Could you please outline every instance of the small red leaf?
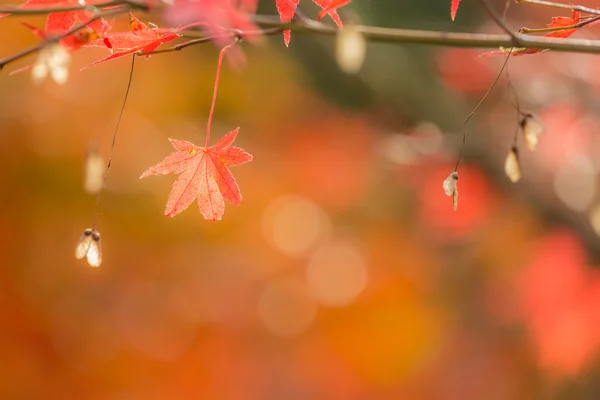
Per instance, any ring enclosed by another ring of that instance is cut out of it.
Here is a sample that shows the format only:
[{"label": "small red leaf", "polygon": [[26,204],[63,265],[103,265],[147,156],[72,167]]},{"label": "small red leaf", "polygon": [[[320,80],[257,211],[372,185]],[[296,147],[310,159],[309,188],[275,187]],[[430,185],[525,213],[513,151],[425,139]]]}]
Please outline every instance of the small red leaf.
[{"label": "small red leaf", "polygon": [[456,16],[459,5],[461,0],[452,0],[451,5],[451,18],[454,22]]},{"label": "small red leaf", "polygon": [[338,27],[342,28],[342,23],[337,14],[336,9],[340,8],[350,3],[352,1],[350,0],[312,0],[317,4],[323,8],[318,15],[317,20],[321,20],[323,18],[328,14],[333,18],[335,22]]},{"label": "small red leaf", "polygon": [[199,147],[189,142],[170,139],[172,145],[177,151],[168,155],[163,161],[145,171],[140,178],[146,177],[150,175],[171,174],[180,174],[174,183],[168,198],[165,214],[169,217],[173,217],[184,210],[196,199],[201,213],[208,220],[220,220],[224,212],[224,199],[237,206],[242,199],[238,185],[227,167],[241,164],[252,160],[252,156],[239,147],[230,147],[237,135],[239,127],[223,136],[215,145],[208,147]]},{"label": "small red leaf", "polygon": [[[564,17],[553,17],[552,22],[546,26],[549,28],[556,28],[570,26],[574,25],[580,22],[581,13],[578,11],[573,11],[572,18]],[[572,29],[567,29],[554,31],[549,33],[544,36],[548,37],[566,38],[576,32],[577,28]]]}]

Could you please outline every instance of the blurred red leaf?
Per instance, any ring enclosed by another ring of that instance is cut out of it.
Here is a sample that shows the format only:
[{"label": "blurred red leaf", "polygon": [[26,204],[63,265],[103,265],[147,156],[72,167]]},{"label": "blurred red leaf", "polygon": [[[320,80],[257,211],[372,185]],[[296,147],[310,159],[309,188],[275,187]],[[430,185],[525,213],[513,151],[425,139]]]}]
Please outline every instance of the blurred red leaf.
[{"label": "blurred red leaf", "polygon": [[570,231],[562,231],[550,234],[540,240],[533,252],[531,261],[520,277],[519,288],[519,308],[538,351],[538,362],[551,372],[561,375],[573,375],[579,372],[584,365],[593,359],[600,347],[600,325],[597,316],[600,311],[600,275],[586,264],[584,249],[578,238]]},{"label": "blurred red leaf", "polygon": [[189,142],[170,139],[172,145],[177,151],[167,156],[163,161],[144,172],[140,178],[146,177],[150,175],[169,174],[181,174],[176,180],[169,195],[165,213],[169,217],[173,217],[184,210],[197,198],[200,211],[206,220],[220,220],[224,212],[224,199],[235,205],[239,204],[242,198],[239,188],[233,176],[227,167],[242,164],[252,160],[252,156],[239,147],[230,147],[238,133],[239,127],[223,136],[215,145],[208,147],[199,147]]},{"label": "blurred red leaf", "polygon": [[461,0],[452,0],[451,5],[451,17],[453,21],[454,21],[459,5]]},{"label": "blurred red leaf", "polygon": [[[329,14],[339,28],[342,28],[342,22],[337,13],[336,9],[350,2],[350,0],[343,1],[337,0],[314,0],[312,1],[324,10],[322,12]],[[300,0],[276,0],[276,4],[278,12],[279,13],[281,22],[285,23],[290,22],[293,18]],[[284,41],[287,47],[288,46],[291,38],[291,30],[288,29],[283,31],[284,37]],[[319,19],[321,19],[324,15],[319,14]]]},{"label": "blurred red leaf", "polygon": [[332,12],[339,8],[340,8],[350,3],[352,0],[312,0],[323,8],[316,19],[320,21],[323,18],[328,14],[330,14],[332,18],[336,23],[336,24],[341,25],[341,20],[338,24],[339,17]]}]

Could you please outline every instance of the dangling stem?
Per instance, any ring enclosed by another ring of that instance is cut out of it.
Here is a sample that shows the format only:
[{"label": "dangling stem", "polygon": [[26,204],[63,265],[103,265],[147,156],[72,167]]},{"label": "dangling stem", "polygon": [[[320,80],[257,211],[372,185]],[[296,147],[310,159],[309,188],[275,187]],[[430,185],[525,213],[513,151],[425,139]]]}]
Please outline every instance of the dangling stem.
[{"label": "dangling stem", "polygon": [[136,56],[135,53],[132,57],[131,67],[127,86],[123,102],[119,114],[115,129],[113,135],[112,141],[109,154],[109,158],[106,169],[104,173],[102,184],[101,188],[96,198],[96,206],[95,204],[96,211],[92,228],[95,229],[100,212],[100,204],[101,196],[105,188],[106,183],[109,170],[111,166],[114,153],[116,138],[124,110],[129,94],[132,81],[135,63]]},{"label": "dangling stem", "polygon": [[219,56],[216,74],[213,92],[213,96],[210,110],[207,122],[206,139],[205,143],[205,147],[208,148],[210,141],[210,133],[211,125],[215,107],[218,90],[220,75],[221,68],[224,56],[227,50],[234,46],[238,43],[239,39],[237,36],[234,43],[225,46],[220,50]]},{"label": "dangling stem", "polygon": [[459,166],[464,148],[466,144],[467,125],[471,118],[472,118],[491,92],[498,82],[501,76],[507,65],[512,53],[513,48],[511,48],[507,55],[503,64],[498,74],[493,82],[484,95],[475,107],[463,122],[463,133],[462,142],[456,164],[455,165],[454,171],[457,171]]}]

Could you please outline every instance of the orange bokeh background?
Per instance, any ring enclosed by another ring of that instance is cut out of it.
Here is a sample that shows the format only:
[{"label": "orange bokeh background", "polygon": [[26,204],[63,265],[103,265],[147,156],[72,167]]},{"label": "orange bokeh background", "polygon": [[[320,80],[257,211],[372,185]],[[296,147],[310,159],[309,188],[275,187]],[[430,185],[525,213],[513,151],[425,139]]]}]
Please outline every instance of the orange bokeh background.
[{"label": "orange bokeh background", "polygon": [[[162,215],[173,177],[137,178],[172,150],[167,137],[203,143],[218,51],[210,44],[138,60],[102,202],[98,228],[102,235],[103,265],[96,269],[73,257],[77,239],[94,218],[95,197],[83,191],[85,156],[95,142],[106,160],[131,63],[126,58],[79,72],[79,68],[107,54],[96,48],[76,52],[67,85],[32,84],[30,74],[0,75],[0,220],[0,399],[466,399],[597,398],[600,369],[600,282],[594,257],[598,246],[594,230],[600,123],[591,100],[598,92],[599,61],[593,56],[543,53],[514,59],[509,70],[523,106],[537,113],[547,126],[536,154],[522,150],[523,181],[513,186],[503,174],[503,162],[512,142],[517,117],[502,82],[471,122],[465,159],[460,167],[458,212],[441,186],[454,167],[462,132],[462,122],[493,80],[503,59],[478,56],[481,51],[371,44],[364,68],[357,77],[347,77],[334,65],[332,39],[294,35],[288,51],[278,36],[259,47],[244,46],[248,64],[238,72],[224,65],[212,130],[213,140],[240,125],[237,144],[255,156],[252,162],[232,169],[244,197],[239,207],[228,205],[222,222],[205,222],[194,204],[172,220]],[[426,28],[493,31],[493,25],[476,27],[487,18],[475,5],[464,1],[455,25],[449,25],[446,4],[430,1],[431,14],[423,14],[423,5],[386,5],[405,15],[394,27],[418,17]],[[0,20],[0,53],[7,56],[37,40],[13,18]],[[543,26],[554,13],[515,5],[509,14],[530,26]],[[387,24],[376,4],[355,0],[350,7],[371,24]],[[348,93],[369,93],[364,99],[347,98]],[[269,3],[260,11],[275,12]],[[581,35],[593,38],[596,28]]]}]

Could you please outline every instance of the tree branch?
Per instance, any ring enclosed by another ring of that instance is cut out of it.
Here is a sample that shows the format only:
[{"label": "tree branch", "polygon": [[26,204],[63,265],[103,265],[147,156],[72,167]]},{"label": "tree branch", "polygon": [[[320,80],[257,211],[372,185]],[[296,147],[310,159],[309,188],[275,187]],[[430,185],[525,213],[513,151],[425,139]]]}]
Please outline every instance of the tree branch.
[{"label": "tree branch", "polygon": [[[483,48],[492,49],[502,47],[513,47],[513,40],[510,35],[499,34],[459,33],[391,28],[358,25],[353,28],[364,36],[368,41],[389,43],[404,43],[471,48]],[[600,54],[600,40],[540,37],[528,35],[521,35],[519,39],[520,48],[529,49],[540,49],[576,53]],[[280,30],[293,29],[295,33],[331,35],[337,35],[338,29],[316,21],[281,23],[277,17],[257,15],[253,17],[254,22],[264,27],[276,27]]]},{"label": "tree branch", "polygon": [[568,9],[587,13],[596,15],[600,15],[600,10],[582,6],[577,5],[557,3],[543,0],[514,0],[518,3],[527,3],[541,5],[550,7]]},{"label": "tree branch", "polygon": [[125,6],[105,12],[98,12],[87,22],[77,25],[63,34],[52,37],[33,46],[29,47],[9,56],[0,59],[0,71],[8,64],[40,50],[50,44],[55,43],[68,36],[75,33],[84,28],[89,24],[101,18],[105,18],[122,14],[130,11],[131,7],[127,5]]},{"label": "tree branch", "polygon": [[137,9],[145,11],[148,11],[148,7],[145,3],[134,0],[111,0],[106,2],[83,6],[69,6],[51,7],[40,5],[36,7],[20,8],[22,6],[16,5],[4,5],[0,6],[0,14],[9,14],[6,16],[41,15],[45,15],[50,13],[78,11],[87,11],[94,12],[101,8],[120,6],[128,6],[132,9]]}]

